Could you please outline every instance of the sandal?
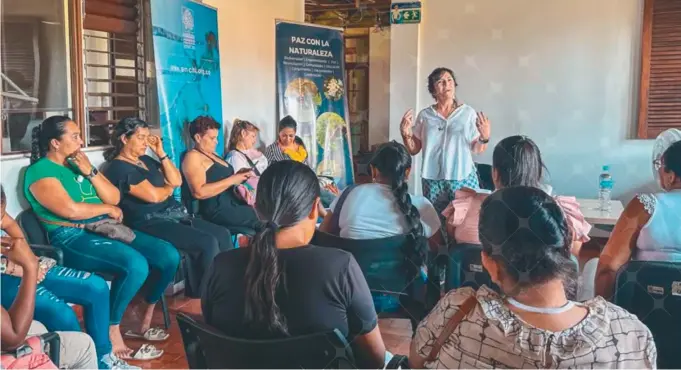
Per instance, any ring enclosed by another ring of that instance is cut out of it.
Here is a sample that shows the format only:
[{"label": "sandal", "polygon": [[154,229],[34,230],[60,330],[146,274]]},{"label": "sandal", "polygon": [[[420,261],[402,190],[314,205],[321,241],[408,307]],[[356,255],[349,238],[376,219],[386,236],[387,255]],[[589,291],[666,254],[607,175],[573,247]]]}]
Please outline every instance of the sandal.
[{"label": "sandal", "polygon": [[123,360],[129,360],[148,361],[160,358],[163,355],[164,351],[158,349],[154,346],[150,344],[144,344],[131,356],[119,356],[117,357]]},{"label": "sandal", "polygon": [[160,342],[164,341],[168,339],[169,335],[164,329],[158,328],[151,328],[142,334],[134,332],[130,330],[125,333],[124,336],[129,338],[140,339],[153,342]]}]

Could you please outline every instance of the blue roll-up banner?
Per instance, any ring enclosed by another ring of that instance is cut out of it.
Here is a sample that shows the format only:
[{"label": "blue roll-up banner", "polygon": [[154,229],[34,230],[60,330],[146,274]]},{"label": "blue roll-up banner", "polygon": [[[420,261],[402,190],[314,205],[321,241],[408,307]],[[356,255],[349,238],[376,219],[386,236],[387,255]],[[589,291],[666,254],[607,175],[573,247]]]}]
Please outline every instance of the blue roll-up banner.
[{"label": "blue roll-up banner", "polygon": [[[188,124],[198,116],[210,116],[216,121],[222,124],[222,109],[217,10],[208,6],[188,0],[151,0],[151,11],[155,63],[160,115],[160,125],[164,148],[178,168],[184,151],[193,146],[193,142],[188,133]],[[222,156],[224,145],[223,132],[221,128],[218,138],[217,153]],[[179,192],[174,195],[179,196]]]},{"label": "blue roll-up banner", "polygon": [[310,161],[318,175],[333,177],[340,189],[354,183],[351,143],[346,94],[343,30],[316,25],[276,21],[276,52],[277,110],[278,120],[290,114],[298,123],[298,134],[305,144]]}]

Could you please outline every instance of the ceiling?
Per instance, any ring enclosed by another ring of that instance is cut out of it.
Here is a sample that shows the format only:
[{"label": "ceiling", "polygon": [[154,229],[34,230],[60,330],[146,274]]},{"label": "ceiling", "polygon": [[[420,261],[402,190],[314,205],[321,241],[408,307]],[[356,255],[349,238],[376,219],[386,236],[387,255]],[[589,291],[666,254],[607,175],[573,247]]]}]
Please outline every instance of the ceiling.
[{"label": "ceiling", "polygon": [[389,15],[391,0],[305,0],[305,12],[309,22],[320,23],[344,27],[370,27],[377,24],[381,24],[382,26],[389,25]]},{"label": "ceiling", "polygon": [[321,13],[334,10],[341,11],[346,11],[359,10],[363,9],[376,11],[377,10],[387,12],[389,9],[392,0],[305,0],[305,10],[307,14]]}]

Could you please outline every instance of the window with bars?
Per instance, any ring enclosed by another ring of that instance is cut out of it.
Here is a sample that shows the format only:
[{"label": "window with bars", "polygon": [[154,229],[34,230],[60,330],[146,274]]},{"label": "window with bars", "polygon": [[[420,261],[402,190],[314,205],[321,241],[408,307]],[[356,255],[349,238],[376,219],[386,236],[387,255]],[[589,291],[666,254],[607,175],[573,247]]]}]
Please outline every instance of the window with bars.
[{"label": "window with bars", "polygon": [[72,92],[72,81],[69,71],[71,60],[67,41],[70,37],[67,16],[69,9],[66,2],[62,0],[0,0],[0,130],[2,134],[1,148],[3,154],[31,151],[31,130],[50,115],[73,115]]},{"label": "window with bars", "polygon": [[136,116],[146,120],[146,86],[147,82],[144,40],[144,6],[140,0],[85,0],[84,5],[83,31],[84,73],[86,108],[86,129],[89,146],[109,145],[110,132],[114,124],[122,118]]},{"label": "window with bars", "polygon": [[639,113],[638,137],[642,139],[655,139],[660,132],[670,128],[681,128],[681,0],[645,0],[644,9],[642,44],[642,56]]}]

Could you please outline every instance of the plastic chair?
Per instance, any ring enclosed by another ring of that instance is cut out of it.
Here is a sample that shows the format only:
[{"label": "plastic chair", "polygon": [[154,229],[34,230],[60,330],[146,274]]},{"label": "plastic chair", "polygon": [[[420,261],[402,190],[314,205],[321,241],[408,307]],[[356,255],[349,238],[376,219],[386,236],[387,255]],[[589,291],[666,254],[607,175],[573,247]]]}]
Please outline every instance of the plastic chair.
[{"label": "plastic chair", "polygon": [[383,294],[398,298],[401,306],[399,312],[386,312],[377,307],[379,317],[386,318],[407,318],[411,321],[413,331],[427,312],[425,299],[426,291],[430,288],[430,284],[424,283],[422,279],[418,277],[421,272],[420,267],[407,260],[403,251],[409,240],[406,236],[402,235],[387,238],[360,240],[343,238],[316,230],[311,244],[323,247],[331,247],[347,251],[353,255],[363,273],[371,292],[375,294]]},{"label": "plastic chair", "polygon": [[[58,248],[49,245],[47,233],[43,227],[33,209],[26,209],[17,216],[17,222],[22,229],[25,235],[27,241],[31,246],[33,250],[39,253],[50,253],[60,258],[55,258],[58,264],[63,264],[63,252]],[[165,295],[161,295],[161,303],[164,319],[164,325],[167,330],[170,326],[170,316],[166,300]],[[107,281],[111,281],[115,279],[113,275],[106,273],[94,271]],[[52,256],[46,254],[42,254],[53,258]]]},{"label": "plastic chair", "polygon": [[492,166],[488,164],[475,163],[478,174],[480,188],[492,191],[494,191],[495,187],[493,182],[492,171]]},{"label": "plastic chair", "polygon": [[227,336],[206,324],[197,321],[185,314],[180,312],[177,317],[188,362],[190,369],[218,369],[222,368],[237,369],[272,368],[325,368],[345,369],[356,368],[353,354],[349,344],[337,329],[326,332],[288,338],[267,340],[255,340],[235,338]]},{"label": "plastic chair", "polygon": [[481,258],[482,246],[474,244],[457,244],[450,248],[445,283],[445,290],[448,291],[462,287],[471,287],[477,290],[482,284],[498,291],[498,287],[492,283],[491,278],[482,265]]},{"label": "plastic chair", "polygon": [[636,315],[650,330],[654,337],[658,355],[658,368],[681,368],[681,358],[678,354],[679,346],[681,342],[681,292],[681,262],[661,262],[631,261],[618,270],[614,300],[615,304]]}]

